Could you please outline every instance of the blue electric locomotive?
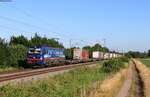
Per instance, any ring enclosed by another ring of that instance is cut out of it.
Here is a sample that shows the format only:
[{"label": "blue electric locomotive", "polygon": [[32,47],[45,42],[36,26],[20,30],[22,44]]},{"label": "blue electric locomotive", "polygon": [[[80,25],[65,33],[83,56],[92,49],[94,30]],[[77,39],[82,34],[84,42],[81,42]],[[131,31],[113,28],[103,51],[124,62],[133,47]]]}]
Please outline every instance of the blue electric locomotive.
[{"label": "blue electric locomotive", "polygon": [[52,66],[59,65],[65,63],[65,60],[64,49],[60,48],[56,48],[45,46],[41,46],[39,47],[30,47],[28,51],[27,60],[27,62],[36,66],[42,66],[40,65],[47,66]]}]

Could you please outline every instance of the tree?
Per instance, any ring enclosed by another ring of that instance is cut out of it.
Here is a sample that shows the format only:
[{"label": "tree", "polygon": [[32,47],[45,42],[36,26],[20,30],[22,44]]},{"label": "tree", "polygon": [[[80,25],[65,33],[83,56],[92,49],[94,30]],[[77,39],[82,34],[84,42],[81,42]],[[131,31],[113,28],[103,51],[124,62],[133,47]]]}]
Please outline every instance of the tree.
[{"label": "tree", "polygon": [[30,43],[31,41],[31,46],[38,46],[45,45],[51,47],[55,47],[64,48],[64,46],[57,41],[53,39],[49,39],[46,37],[41,37],[36,33],[34,37],[32,39],[31,37]]},{"label": "tree", "polygon": [[27,47],[26,47],[22,45],[11,45],[7,47],[9,49],[10,55],[9,54],[10,58],[14,61],[11,62],[11,65],[16,66],[27,67],[23,65],[27,62],[25,62],[27,57]]},{"label": "tree", "polygon": [[75,48],[67,48],[66,50],[65,48],[65,53],[66,59],[72,59],[73,57],[73,49]]},{"label": "tree", "polygon": [[124,55],[130,58],[143,58],[147,57],[147,53],[146,52],[142,53],[144,52],[132,51],[130,51]]},{"label": "tree", "polygon": [[16,37],[17,36],[12,36],[10,40],[10,45],[17,45],[18,44],[23,45],[27,47],[30,45],[28,39],[24,36],[23,35]]}]

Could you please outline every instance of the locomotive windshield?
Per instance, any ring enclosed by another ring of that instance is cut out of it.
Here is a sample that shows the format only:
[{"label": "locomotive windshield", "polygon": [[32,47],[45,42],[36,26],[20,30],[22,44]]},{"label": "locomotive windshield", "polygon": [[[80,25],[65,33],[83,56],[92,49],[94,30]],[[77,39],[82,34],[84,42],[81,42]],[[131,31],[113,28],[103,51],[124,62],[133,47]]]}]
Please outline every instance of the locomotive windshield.
[{"label": "locomotive windshield", "polygon": [[28,55],[40,55],[40,50],[41,52],[40,48],[29,48]]}]

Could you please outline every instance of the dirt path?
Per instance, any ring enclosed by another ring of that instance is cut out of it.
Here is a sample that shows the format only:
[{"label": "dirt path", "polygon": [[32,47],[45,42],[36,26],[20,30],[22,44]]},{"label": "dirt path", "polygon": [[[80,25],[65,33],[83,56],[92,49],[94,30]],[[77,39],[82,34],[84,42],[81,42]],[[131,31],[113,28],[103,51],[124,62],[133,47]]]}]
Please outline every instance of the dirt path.
[{"label": "dirt path", "polygon": [[127,97],[129,89],[130,89],[132,82],[132,65],[130,65],[128,72],[127,77],[122,87],[116,97]]}]

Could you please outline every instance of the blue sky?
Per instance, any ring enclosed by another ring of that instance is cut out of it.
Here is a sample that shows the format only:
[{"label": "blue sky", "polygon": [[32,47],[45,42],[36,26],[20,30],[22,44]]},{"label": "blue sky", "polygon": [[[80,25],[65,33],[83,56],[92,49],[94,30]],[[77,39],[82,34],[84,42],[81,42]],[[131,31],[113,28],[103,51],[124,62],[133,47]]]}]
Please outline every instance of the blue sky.
[{"label": "blue sky", "polygon": [[18,35],[22,34],[30,38],[37,31],[39,35],[44,36],[51,38],[55,37],[60,38],[59,41],[63,43],[67,47],[69,47],[69,40],[72,39],[72,45],[81,46],[88,45],[92,45],[97,42],[104,44],[102,39],[106,39],[106,46],[113,50],[117,50],[117,49],[126,51],[130,50],[134,50],[145,51],[150,48],[149,42],[150,40],[149,36],[150,36],[150,0],[12,0],[12,2],[0,2],[0,37],[5,38],[9,40],[10,36],[14,35]]}]

